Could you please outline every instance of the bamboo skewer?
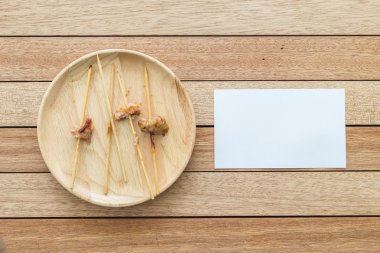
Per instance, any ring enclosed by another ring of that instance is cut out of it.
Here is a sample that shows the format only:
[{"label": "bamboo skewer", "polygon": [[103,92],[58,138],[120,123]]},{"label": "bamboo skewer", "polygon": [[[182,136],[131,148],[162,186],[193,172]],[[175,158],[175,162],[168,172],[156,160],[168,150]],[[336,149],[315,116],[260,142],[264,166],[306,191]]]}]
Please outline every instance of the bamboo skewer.
[{"label": "bamboo skewer", "polygon": [[[105,172],[104,179],[104,184],[103,191],[105,195],[108,194],[109,175],[110,165],[110,151],[111,135],[112,127],[111,123],[111,119],[110,119],[108,124],[107,133],[106,156]],[[110,99],[111,108],[112,108],[114,96],[114,91],[115,71],[115,66],[116,65],[112,64],[111,74],[110,85],[110,96],[109,101]]]},{"label": "bamboo skewer", "polygon": [[102,85],[101,85],[103,93],[102,91],[102,93],[106,95],[107,104],[107,108],[110,120],[112,132],[114,137],[118,154],[120,164],[122,168],[123,181],[127,182],[126,173],[123,162],[122,161],[122,157],[120,149],[119,139],[118,138],[114,121],[113,117],[112,110],[109,98],[106,94],[105,89],[104,91],[105,83],[104,76],[100,60],[98,54],[97,56],[97,60],[100,76],[102,81]]},{"label": "bamboo skewer", "polygon": [[[154,137],[150,132],[151,151],[153,163],[155,178],[155,183],[156,195],[158,195],[160,193],[158,180],[158,172],[156,158],[156,149],[154,141]],[[148,120],[151,120],[152,118],[151,100],[150,89],[150,83],[146,65],[144,69],[144,74],[145,86],[146,96],[148,112]]]},{"label": "bamboo skewer", "polygon": [[147,70],[147,68],[145,65],[144,72],[145,87],[147,103],[148,113],[148,119],[151,120],[152,116],[151,104],[150,95],[150,85],[149,78]]},{"label": "bamboo skewer", "polygon": [[[84,93],[83,111],[81,120],[81,124],[82,126],[85,122],[85,116],[87,105],[89,89],[91,81],[92,66],[90,66],[88,70],[87,77],[85,95]],[[80,146],[81,140],[82,139],[78,138],[76,144],[75,156],[72,171],[70,184],[70,188],[72,191],[74,184],[75,178],[77,170],[77,165],[79,158],[80,150]]]},{"label": "bamboo skewer", "polygon": [[[128,117],[131,128],[135,141],[135,145],[137,152],[140,164],[143,169],[144,176],[148,186],[151,198],[152,199],[154,199],[154,195],[152,189],[147,173],[146,167],[143,158],[139,142],[139,138],[135,130],[133,122],[132,117],[129,113]],[[120,91],[121,91],[124,103],[127,108],[128,103],[127,94],[124,89],[120,75],[118,72],[117,77]]]}]

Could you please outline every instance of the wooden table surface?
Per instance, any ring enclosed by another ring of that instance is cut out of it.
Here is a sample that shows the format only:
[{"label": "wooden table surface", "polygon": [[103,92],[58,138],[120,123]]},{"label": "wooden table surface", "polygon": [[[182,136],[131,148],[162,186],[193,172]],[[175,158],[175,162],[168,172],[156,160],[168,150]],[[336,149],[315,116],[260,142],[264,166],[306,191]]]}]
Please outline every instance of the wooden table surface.
[{"label": "wooden table surface", "polygon": [[[102,1],[27,1],[16,0],[0,2],[0,252],[305,252],[312,251],[335,252],[380,252],[380,2],[353,0],[321,1],[291,1],[283,0],[233,1],[229,0],[213,1],[126,1],[116,0]],[[189,165],[177,183],[156,200],[130,208],[104,208],[84,202],[63,189],[50,174],[40,155],[36,135],[36,119],[41,99],[51,80],[67,64],[86,53],[107,48],[133,49],[152,55],[169,66],[183,81],[193,101],[198,125],[195,149]],[[347,169],[262,169],[215,171],[213,163],[213,88],[346,88]]]}]

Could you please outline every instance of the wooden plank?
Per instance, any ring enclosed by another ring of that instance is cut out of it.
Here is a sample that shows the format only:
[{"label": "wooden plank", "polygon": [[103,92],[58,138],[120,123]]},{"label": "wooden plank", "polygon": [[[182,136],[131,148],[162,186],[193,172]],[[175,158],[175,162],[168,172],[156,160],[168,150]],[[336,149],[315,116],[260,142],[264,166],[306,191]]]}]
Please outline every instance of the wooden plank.
[{"label": "wooden plank", "polygon": [[284,252],[356,252],[360,251],[371,252],[377,252],[380,247],[380,218],[370,218],[259,218],[235,218],[163,219],[31,219],[5,219],[0,221],[0,236],[4,252],[124,252]]},{"label": "wooden plank", "polygon": [[[312,88],[344,88],[346,91],[346,123],[349,125],[371,125],[380,124],[380,81],[184,81],[184,83],[193,103],[198,125],[213,125],[213,89],[244,88],[248,88],[257,89],[266,88],[270,89],[283,88],[307,89]],[[42,97],[50,82],[0,82],[0,114],[0,126],[36,126],[38,111]]]},{"label": "wooden plank", "polygon": [[0,101],[3,101],[0,105],[0,126],[36,126],[37,124],[38,111],[42,100],[42,98],[50,83],[51,82],[0,82]]},{"label": "wooden plank", "polygon": [[91,2],[70,0],[58,3],[50,1],[37,0],[26,3],[20,0],[2,3],[1,10],[0,34],[5,35],[185,35],[219,35],[232,34],[237,35],[272,34],[323,34],[327,35],[336,34],[380,34],[380,22],[377,17],[380,10],[380,4],[375,1],[364,2],[357,0],[339,0],[331,2],[321,0],[311,1],[302,0],[295,3],[284,0],[268,1],[263,0],[253,1],[240,0],[236,1],[178,1],[173,0],[156,2],[148,1],[123,1]]},{"label": "wooden plank", "polygon": [[380,173],[374,172],[259,172],[252,173],[246,172],[185,172],[175,184],[166,192],[153,201],[127,208],[107,208],[94,205],[81,200],[62,188],[54,178],[48,173],[0,173],[0,198],[1,208],[0,217],[125,217],[174,216],[275,216],[348,215],[380,215]]},{"label": "wooden plank", "polygon": [[[0,131],[0,172],[49,172],[42,158],[39,150],[35,128],[2,128]],[[339,170],[343,171],[350,170],[380,170],[380,127],[346,127],[347,151],[347,169],[250,169],[246,170],[240,169],[236,171],[326,171]],[[208,128],[198,127],[194,151],[190,161],[186,169],[188,171],[222,171],[214,169],[214,137],[213,128]]]},{"label": "wooden plank", "polygon": [[380,37],[376,36],[366,37],[296,37],[289,37],[84,37],[4,37],[0,39],[0,81],[42,81],[50,80],[67,64],[85,54],[99,49],[116,48],[132,49],[149,54],[166,64],[182,79],[189,80],[380,80],[379,68],[380,62]]},{"label": "wooden plank", "polygon": [[47,172],[48,170],[42,158],[38,144],[36,128],[1,128],[0,131],[0,151],[0,172]]}]

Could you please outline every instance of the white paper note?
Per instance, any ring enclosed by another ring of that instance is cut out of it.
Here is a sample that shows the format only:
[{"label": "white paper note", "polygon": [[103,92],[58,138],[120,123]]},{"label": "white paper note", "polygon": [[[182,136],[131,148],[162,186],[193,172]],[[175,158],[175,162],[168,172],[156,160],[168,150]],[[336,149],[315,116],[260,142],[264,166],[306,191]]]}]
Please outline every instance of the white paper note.
[{"label": "white paper note", "polygon": [[230,90],[214,90],[215,156],[215,168],[346,168],[345,119],[345,89],[236,89]]}]

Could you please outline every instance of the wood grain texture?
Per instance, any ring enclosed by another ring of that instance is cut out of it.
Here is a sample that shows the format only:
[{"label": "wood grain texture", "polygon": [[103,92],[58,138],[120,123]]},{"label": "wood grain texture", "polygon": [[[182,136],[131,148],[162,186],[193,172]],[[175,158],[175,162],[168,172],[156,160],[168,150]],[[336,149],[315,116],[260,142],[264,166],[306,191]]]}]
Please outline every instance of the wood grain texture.
[{"label": "wood grain texture", "polygon": [[0,220],[0,244],[6,253],[19,252],[110,252],[268,252],[357,252],[361,251],[370,252],[377,252],[380,247],[380,218],[252,218],[240,218],[158,219],[145,218],[147,219],[25,219],[18,220],[8,219]]},{"label": "wood grain texture", "polygon": [[87,53],[102,49],[117,48],[130,49],[146,53],[165,63],[181,80],[380,80],[380,36],[363,37],[359,36],[349,37],[294,37],[289,37],[83,37],[52,37],[48,38],[38,37],[4,37],[0,39],[0,81],[44,81],[51,80],[67,64]]},{"label": "wood grain texture", "polygon": [[[290,2],[285,0],[231,1],[126,1],[112,0],[105,2],[36,0],[28,2],[16,0],[0,3],[0,17],[0,126],[35,126],[38,108],[43,94],[49,82],[67,64],[85,54],[99,49],[116,48],[134,49],[152,55],[169,66],[185,83],[193,101],[198,125],[213,125],[212,90],[217,88],[346,88],[346,124],[351,125],[380,125],[380,63],[380,3],[372,0],[305,1]],[[380,139],[379,127],[347,127],[348,170],[316,172],[312,170],[244,172],[214,171],[213,166],[213,128],[198,128],[195,150],[187,171],[171,189],[152,202],[130,208],[115,209],[96,206],[83,201],[64,190],[49,173],[41,157],[34,128],[0,128],[0,173],[0,184],[0,217],[43,217],[38,219],[0,219],[0,252],[55,252],[59,251],[78,252],[161,252],[165,251],[186,252],[202,251],[217,252],[300,252],[315,251],[338,252],[379,252],[380,217],[330,218],[249,218],[244,216],[380,215]],[[241,216],[241,218],[196,218],[192,216]],[[351,35],[347,36],[269,36],[265,35]],[[95,219],[67,219],[67,217],[99,217]],[[172,37],[145,37],[145,35],[175,35]],[[148,216],[174,216],[170,218],[152,219]],[[105,219],[101,217],[132,217],[128,219]],[[56,37],[1,37],[6,36],[34,36],[58,36]],[[221,37],[212,35],[245,35],[241,37]],[[96,37],[102,36],[125,35],[128,37]],[[194,218],[173,218],[190,215]],[[61,219],[43,219],[57,216]]]},{"label": "wood grain texture", "polygon": [[[49,172],[41,156],[37,141],[36,129],[32,128],[2,128],[0,131],[0,172]],[[380,170],[380,127],[346,127],[347,148],[347,169],[333,169],[341,171],[354,170]],[[198,127],[194,151],[186,170],[189,171],[226,171],[224,170],[214,170],[214,151],[213,128],[208,128]],[[242,169],[232,171],[328,171],[333,170],[331,169],[250,169],[246,170]]]},{"label": "wood grain texture", "polygon": [[[262,88],[275,89],[283,88],[306,89],[312,88],[316,89],[321,88],[344,88],[346,91],[346,124],[351,125],[371,125],[380,124],[380,81],[184,81],[183,83],[190,96],[195,110],[197,125],[213,125],[213,89],[230,89],[247,88],[258,89]],[[48,82],[0,82],[0,114],[0,126],[35,126],[39,107],[43,95],[50,83]]]},{"label": "wood grain texture", "polygon": [[244,172],[185,172],[175,184],[156,199],[136,206],[123,208],[113,208],[97,206],[81,200],[62,188],[49,173],[0,173],[0,217],[125,217],[174,216],[280,216],[343,215],[380,215],[380,173],[376,172],[259,172],[252,173]]},{"label": "wood grain texture", "polygon": [[377,17],[380,10],[378,1],[340,0],[328,2],[322,0],[289,2],[285,0],[267,1],[263,0],[253,1],[244,0],[232,1],[225,0],[219,1],[179,1],[169,0],[156,2],[148,1],[120,1],[94,2],[70,0],[63,2],[37,0],[26,3],[23,1],[17,0],[15,1],[2,3],[0,11],[1,20],[0,25],[0,35],[153,35],[216,35],[235,34],[239,35],[268,34],[327,34],[352,34],[356,35],[369,34],[380,34],[380,22]]}]

